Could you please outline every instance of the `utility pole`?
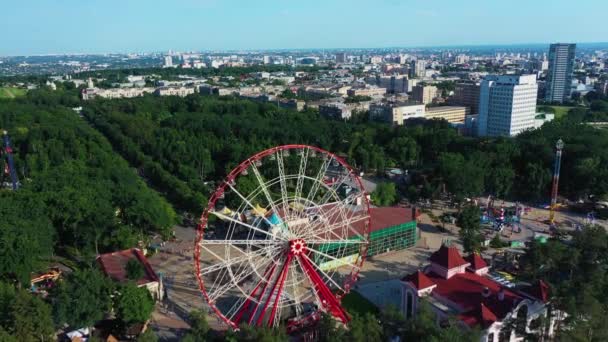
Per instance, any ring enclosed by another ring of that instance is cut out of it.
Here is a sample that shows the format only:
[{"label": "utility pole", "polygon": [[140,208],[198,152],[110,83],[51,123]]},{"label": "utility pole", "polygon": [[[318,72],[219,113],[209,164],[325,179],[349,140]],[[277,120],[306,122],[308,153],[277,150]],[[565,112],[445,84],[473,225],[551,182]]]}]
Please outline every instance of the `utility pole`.
[{"label": "utility pole", "polygon": [[564,142],[560,138],[556,144],[556,150],[554,170],[551,196],[550,213],[549,222],[552,227],[556,221],[554,221],[555,215],[555,211],[557,203],[558,187],[560,170],[561,166],[561,161],[562,151],[564,146]]}]

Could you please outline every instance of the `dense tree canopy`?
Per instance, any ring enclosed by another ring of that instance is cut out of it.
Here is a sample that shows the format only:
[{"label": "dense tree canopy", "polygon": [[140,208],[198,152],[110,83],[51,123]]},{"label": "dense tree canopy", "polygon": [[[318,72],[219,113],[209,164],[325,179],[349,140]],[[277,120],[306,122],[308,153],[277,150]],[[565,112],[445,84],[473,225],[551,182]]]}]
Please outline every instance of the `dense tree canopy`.
[{"label": "dense tree canopy", "polygon": [[[53,93],[43,90],[29,92],[27,98],[0,102],[0,127],[9,131],[13,142],[16,168],[23,187],[16,194],[0,190],[0,209],[3,219],[0,223],[4,229],[0,230],[0,239],[16,239],[9,245],[17,247],[26,238],[33,254],[7,257],[12,263],[2,265],[30,264],[33,260],[50,254],[54,245],[61,249],[68,247],[86,253],[130,247],[143,238],[141,232],[157,232],[167,235],[175,221],[175,213],[172,208],[161,196],[150,190],[125,161],[112,151],[112,147],[105,138],[93,129],[72,110],[65,107],[62,93]],[[1,173],[0,181],[6,181],[4,173]],[[4,158],[0,162],[0,167],[4,170]],[[9,247],[4,253],[12,253]],[[19,273],[22,267],[14,267]]]},{"label": "dense tree canopy", "polygon": [[49,305],[39,298],[35,297],[30,293],[25,290],[13,287],[7,283],[0,282],[0,341],[18,341],[22,342],[37,341],[49,341],[53,340],[55,331],[51,314],[51,309]]},{"label": "dense tree canopy", "polygon": [[81,271],[77,271],[71,274],[61,281],[55,289],[52,295],[54,315],[55,322],[59,325],[66,323],[76,329],[90,326],[94,323],[102,319],[106,313],[110,312],[112,305],[112,298],[113,286],[112,282],[99,271],[95,269],[86,269]]},{"label": "dense tree canopy", "polygon": [[185,98],[166,97],[158,98],[150,96],[136,99],[90,102],[83,112],[95,126],[107,136],[118,151],[163,193],[176,204],[184,209],[197,211],[210,190],[203,182],[220,179],[241,160],[256,152],[279,144],[296,143],[312,144],[344,155],[350,163],[363,171],[382,173],[385,167],[399,167],[425,173],[425,178],[413,178],[420,181],[408,194],[414,197],[436,195],[435,191],[428,192],[422,186],[436,187],[441,184],[458,199],[485,194],[538,201],[548,197],[555,143],[560,137],[566,142],[559,193],[571,197],[581,197],[608,193],[608,183],[604,174],[608,168],[608,132],[585,125],[577,113],[544,125],[541,129],[523,133],[514,139],[474,138],[460,136],[443,120],[409,120],[404,127],[393,127],[383,124],[364,122],[345,122],[328,120],[311,111],[298,113],[271,105],[227,97],[208,97],[192,95]]},{"label": "dense tree canopy", "polygon": [[579,232],[575,232],[572,240],[567,243],[553,238],[544,244],[534,241],[529,247],[523,260],[523,275],[529,279],[541,279],[551,285],[552,304],[555,308],[565,311],[568,315],[565,322],[559,325],[559,333],[564,341],[604,341],[608,339],[608,327],[605,323],[605,316],[608,311],[608,299],[605,292],[608,287],[608,234],[603,227],[595,226],[589,226]]},{"label": "dense tree canopy", "polygon": [[460,227],[459,234],[462,241],[464,251],[467,253],[476,252],[480,251],[483,240],[480,224],[480,210],[477,206],[469,205],[462,210],[458,216],[457,223],[458,227]]},{"label": "dense tree canopy", "polygon": [[118,318],[126,325],[145,322],[149,319],[151,314],[154,309],[154,301],[146,287],[139,287],[135,284],[131,282],[119,287],[118,294],[115,299],[114,310]]}]

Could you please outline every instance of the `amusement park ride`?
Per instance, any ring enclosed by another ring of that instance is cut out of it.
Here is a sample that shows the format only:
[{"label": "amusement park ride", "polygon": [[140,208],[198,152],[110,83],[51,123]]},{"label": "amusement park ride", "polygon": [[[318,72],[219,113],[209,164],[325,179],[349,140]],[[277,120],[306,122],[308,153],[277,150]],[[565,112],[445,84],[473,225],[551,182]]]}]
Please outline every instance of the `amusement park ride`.
[{"label": "amusement park ride", "polygon": [[4,173],[10,177],[12,190],[17,190],[20,184],[19,183],[16,170],[14,164],[13,156],[12,153],[12,149],[9,136],[7,131],[3,131],[3,147],[0,154],[4,154],[5,160],[6,160],[5,164]]},{"label": "amusement park ride", "polygon": [[345,324],[350,318],[340,303],[342,296],[349,292],[358,275],[366,256],[369,239],[370,220],[369,201],[360,179],[352,168],[341,158],[320,148],[304,145],[286,145],[272,148],[253,155],[235,168],[219,186],[210,198],[208,206],[203,213],[199,224],[195,248],[195,268],[200,290],[215,314],[230,328],[237,329],[242,324],[272,327],[284,325],[290,333],[319,321],[321,311],[328,313]]},{"label": "amusement park ride", "polygon": [[557,207],[557,201],[558,189],[559,177],[561,166],[561,160],[562,152],[564,145],[563,139],[559,139],[556,144],[556,150],[554,170],[553,176],[551,196],[550,212],[549,223],[551,227],[555,227],[555,211]]}]

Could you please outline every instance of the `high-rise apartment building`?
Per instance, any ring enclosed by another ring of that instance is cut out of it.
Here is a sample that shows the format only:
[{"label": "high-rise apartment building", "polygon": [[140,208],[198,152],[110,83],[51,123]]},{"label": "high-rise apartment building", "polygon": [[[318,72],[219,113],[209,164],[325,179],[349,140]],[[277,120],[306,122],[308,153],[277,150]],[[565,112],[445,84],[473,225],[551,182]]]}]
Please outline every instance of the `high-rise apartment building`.
[{"label": "high-rise apartment building", "polygon": [[527,129],[534,127],[534,121],[536,113],[537,91],[536,75],[523,75],[519,76],[513,75],[489,75],[481,83],[479,104],[478,131],[478,136],[513,136],[518,134]]},{"label": "high-rise apartment building", "polygon": [[168,68],[173,67],[172,55],[168,55],[164,57],[164,63],[163,67]]},{"label": "high-rise apartment building", "polygon": [[420,103],[425,105],[433,102],[433,101],[438,95],[438,91],[437,87],[433,86],[423,85],[416,85],[412,90],[412,99]]},{"label": "high-rise apartment building", "polygon": [[549,60],[547,80],[547,87],[545,100],[549,102],[562,102],[570,98],[570,92],[575,54],[576,44],[551,44],[549,52]]},{"label": "high-rise apartment building", "polygon": [[338,52],[340,53],[336,53],[336,63],[346,63],[346,53],[342,52]]},{"label": "high-rise apartment building", "polygon": [[409,73],[410,73],[410,78],[421,78],[425,76],[426,68],[426,62],[423,60],[419,59],[411,62]]}]

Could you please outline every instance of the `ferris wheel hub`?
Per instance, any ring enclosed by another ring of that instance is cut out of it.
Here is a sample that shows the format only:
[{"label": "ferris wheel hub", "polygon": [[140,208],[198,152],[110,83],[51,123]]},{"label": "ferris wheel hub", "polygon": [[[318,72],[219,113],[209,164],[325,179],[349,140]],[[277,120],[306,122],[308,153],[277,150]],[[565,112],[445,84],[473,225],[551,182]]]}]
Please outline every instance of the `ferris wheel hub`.
[{"label": "ferris wheel hub", "polygon": [[294,256],[296,256],[302,254],[306,249],[306,244],[304,240],[302,239],[296,239],[289,241],[289,253]]}]

